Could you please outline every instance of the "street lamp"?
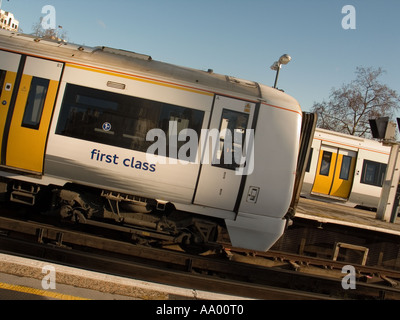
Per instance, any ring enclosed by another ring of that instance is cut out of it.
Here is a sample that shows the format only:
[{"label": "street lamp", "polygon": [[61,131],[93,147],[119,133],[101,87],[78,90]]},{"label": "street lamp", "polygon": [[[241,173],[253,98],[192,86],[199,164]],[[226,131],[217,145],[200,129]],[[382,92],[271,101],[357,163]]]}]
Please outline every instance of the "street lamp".
[{"label": "street lamp", "polygon": [[287,64],[291,61],[291,57],[287,54],[285,54],[281,56],[278,61],[275,61],[273,65],[271,67],[272,70],[277,71],[274,86],[274,88],[276,88],[279,75],[280,70],[282,65],[286,65]]}]

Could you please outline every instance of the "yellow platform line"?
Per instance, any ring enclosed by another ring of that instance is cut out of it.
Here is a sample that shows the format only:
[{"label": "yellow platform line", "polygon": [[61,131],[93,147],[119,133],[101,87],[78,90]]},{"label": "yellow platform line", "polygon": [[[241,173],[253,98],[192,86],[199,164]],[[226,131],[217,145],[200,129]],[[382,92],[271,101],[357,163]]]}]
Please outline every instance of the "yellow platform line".
[{"label": "yellow platform line", "polygon": [[0,289],[2,289],[14,291],[31,294],[41,296],[57,299],[62,300],[90,300],[88,299],[82,298],[64,294],[38,289],[22,286],[3,283],[0,282]]}]

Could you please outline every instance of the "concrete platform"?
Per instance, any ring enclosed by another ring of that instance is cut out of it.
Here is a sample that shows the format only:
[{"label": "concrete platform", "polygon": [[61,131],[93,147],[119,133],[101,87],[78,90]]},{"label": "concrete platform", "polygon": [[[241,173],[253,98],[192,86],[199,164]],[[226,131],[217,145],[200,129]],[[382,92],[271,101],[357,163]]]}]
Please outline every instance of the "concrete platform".
[{"label": "concrete platform", "polygon": [[376,213],[365,210],[358,209],[339,204],[320,201],[309,199],[301,198],[299,202],[295,217],[313,220],[323,223],[329,223],[347,226],[362,229],[384,233],[400,236],[400,222],[391,223],[376,219]]},{"label": "concrete platform", "polygon": [[[246,298],[203,291],[181,288],[160,284],[131,279],[88,271],[56,264],[4,254],[0,254],[0,300],[10,297],[16,299],[29,299],[26,294],[35,295],[41,299],[70,300],[78,300],[82,299],[93,300],[206,300],[247,300]],[[50,272],[45,268],[49,265],[54,268],[56,281],[55,280],[56,289],[51,289],[43,288],[42,281],[50,283]]]}]

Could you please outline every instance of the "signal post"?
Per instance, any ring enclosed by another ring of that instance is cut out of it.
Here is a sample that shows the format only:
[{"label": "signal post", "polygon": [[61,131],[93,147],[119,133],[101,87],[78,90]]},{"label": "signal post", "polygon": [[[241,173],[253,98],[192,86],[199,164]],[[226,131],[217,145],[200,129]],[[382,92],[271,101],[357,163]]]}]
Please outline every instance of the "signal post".
[{"label": "signal post", "polygon": [[399,155],[400,145],[396,140],[396,123],[390,122],[388,117],[376,118],[378,119],[369,120],[373,137],[379,139],[383,140],[383,144],[387,146],[391,146],[391,150],[384,180],[383,182],[380,200],[377,209],[376,219],[388,222],[394,223],[397,216],[399,201],[398,197],[396,196],[398,188],[400,176],[400,159]]}]

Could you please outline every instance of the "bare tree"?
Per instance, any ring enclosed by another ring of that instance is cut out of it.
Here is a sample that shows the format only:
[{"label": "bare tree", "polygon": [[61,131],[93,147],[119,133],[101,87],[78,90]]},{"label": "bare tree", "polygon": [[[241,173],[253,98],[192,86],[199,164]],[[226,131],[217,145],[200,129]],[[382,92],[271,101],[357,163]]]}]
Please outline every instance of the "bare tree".
[{"label": "bare tree", "polygon": [[318,113],[318,127],[339,132],[362,137],[371,137],[369,124],[368,120],[377,117],[386,116],[393,118],[395,113],[399,108],[400,98],[395,90],[390,89],[386,85],[379,83],[378,78],[385,72],[380,68],[376,69],[372,68],[357,67],[356,72],[356,79],[338,89],[332,89],[329,102],[324,101],[320,103],[313,103],[312,112]]},{"label": "bare tree", "polygon": [[44,29],[42,25],[42,18],[41,17],[39,22],[33,25],[32,30],[33,28],[33,35],[44,39],[62,41],[67,41],[67,34],[60,25],[58,28],[54,29]]}]

